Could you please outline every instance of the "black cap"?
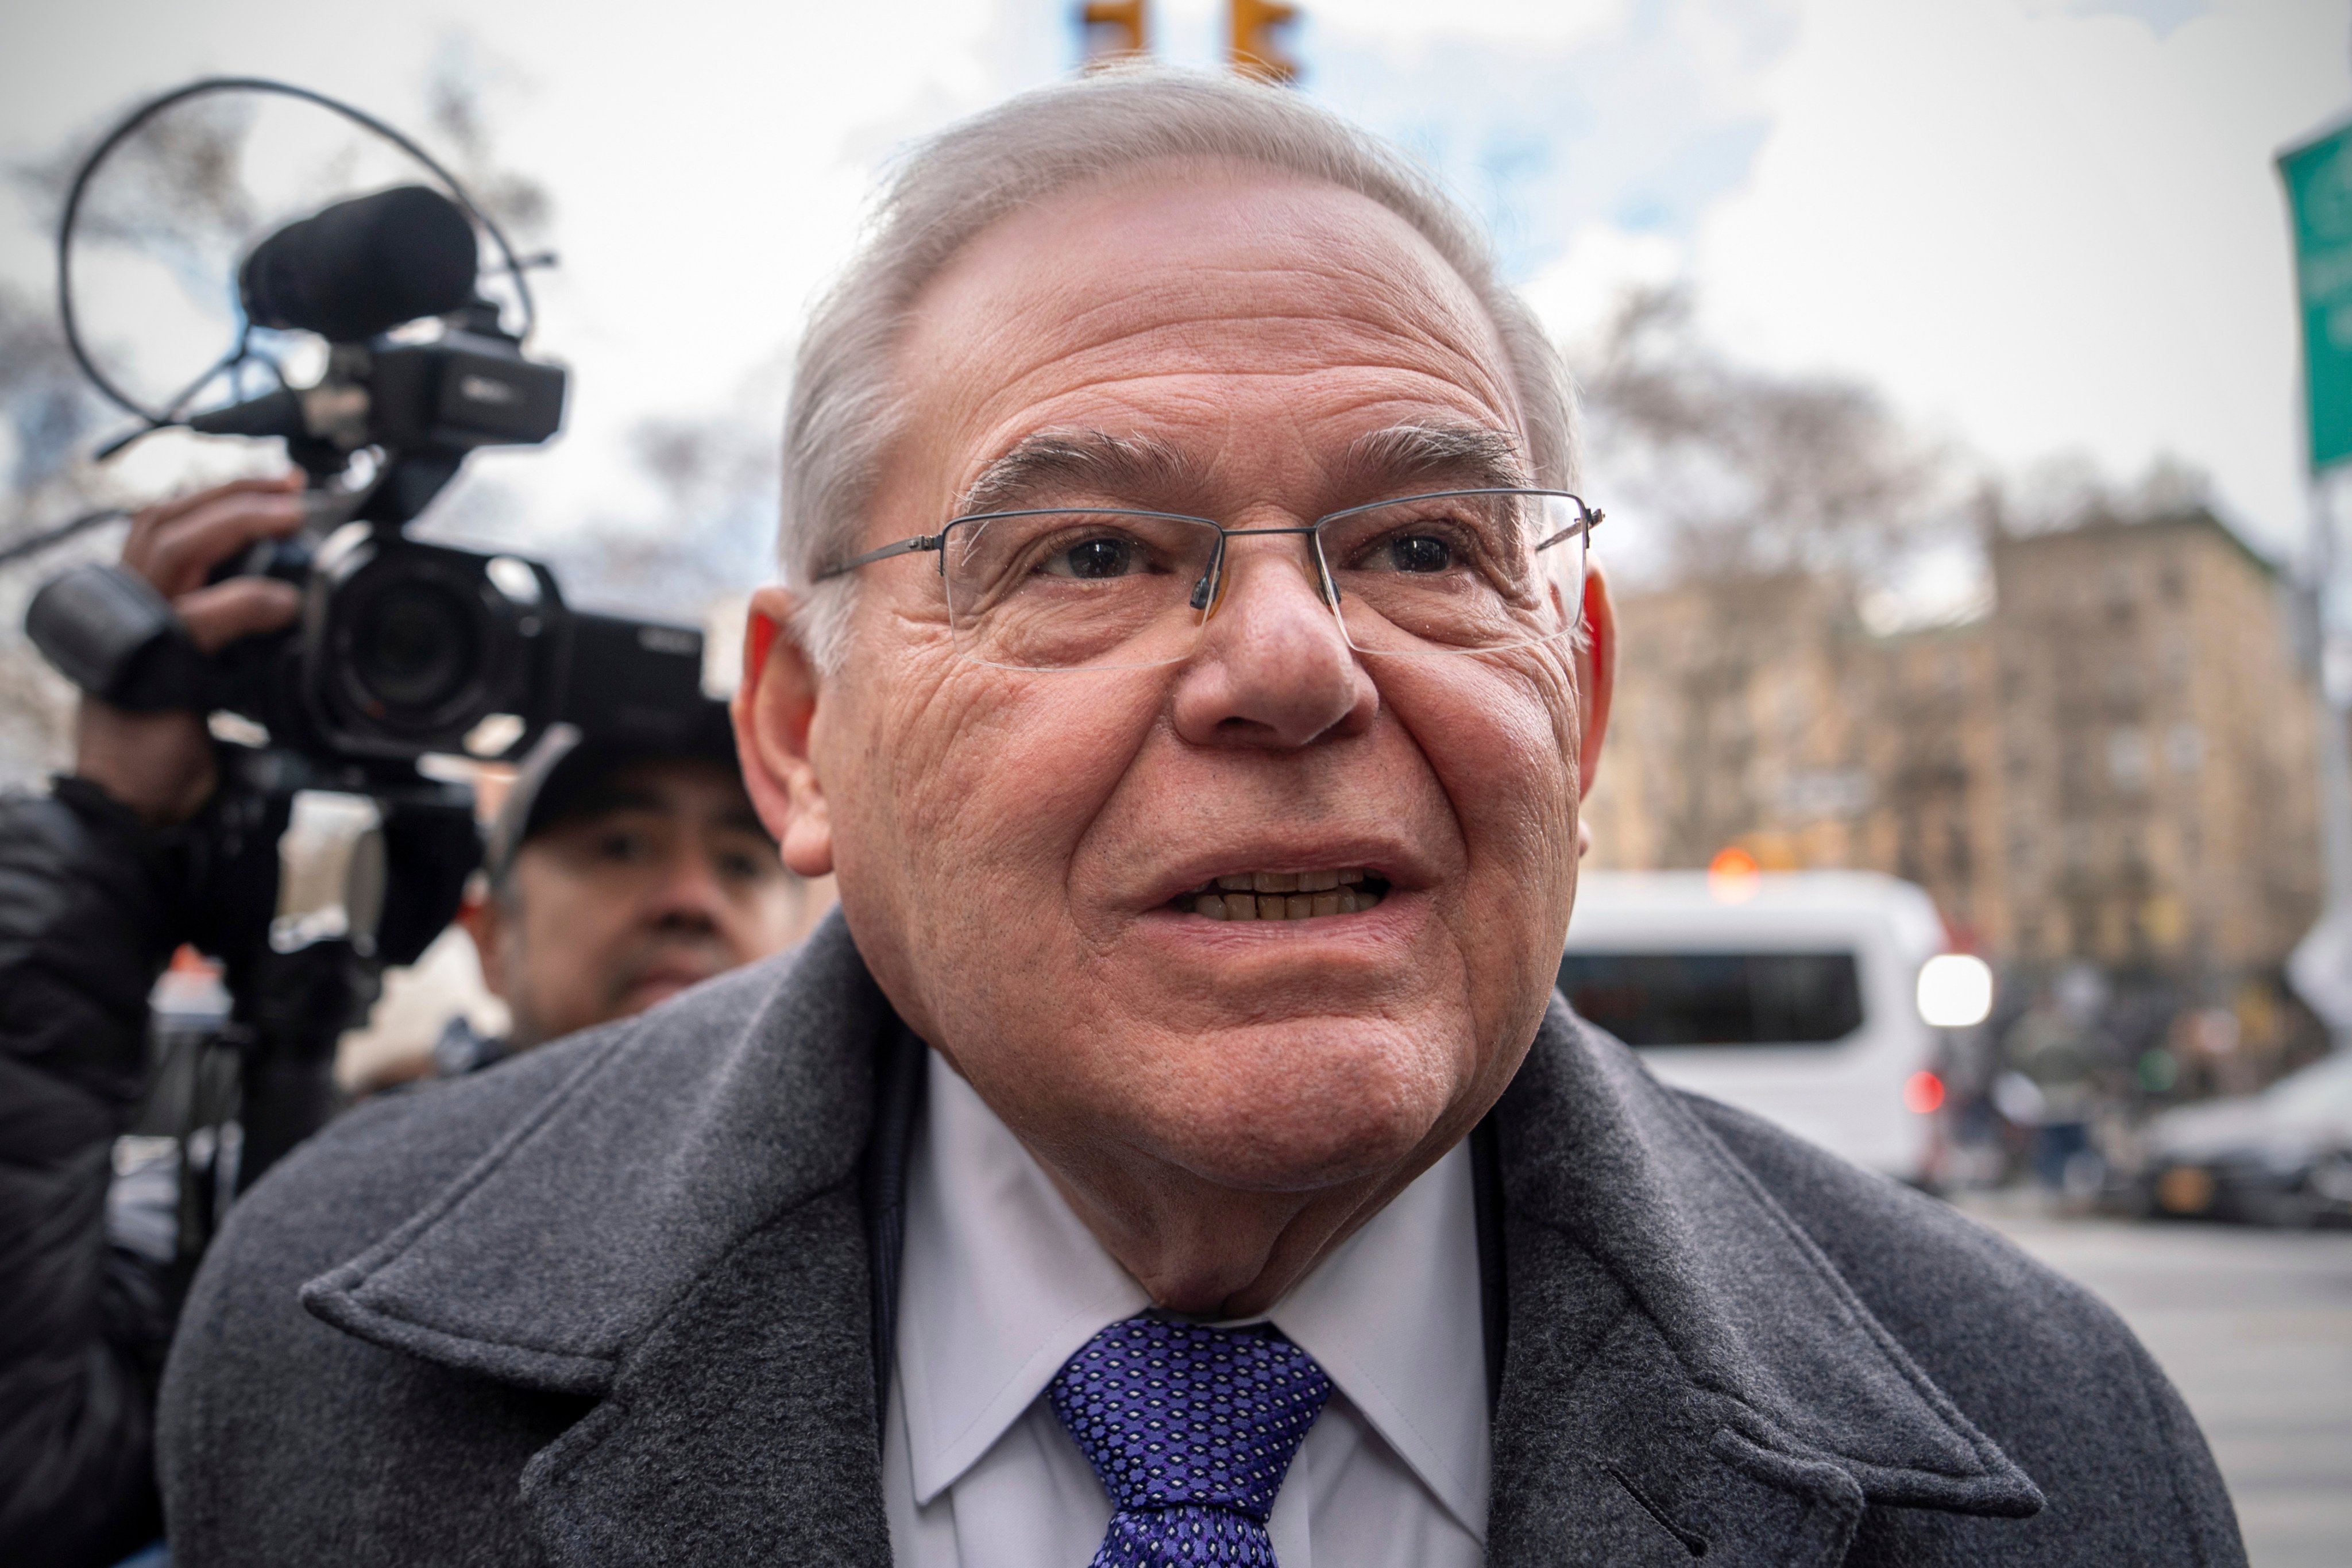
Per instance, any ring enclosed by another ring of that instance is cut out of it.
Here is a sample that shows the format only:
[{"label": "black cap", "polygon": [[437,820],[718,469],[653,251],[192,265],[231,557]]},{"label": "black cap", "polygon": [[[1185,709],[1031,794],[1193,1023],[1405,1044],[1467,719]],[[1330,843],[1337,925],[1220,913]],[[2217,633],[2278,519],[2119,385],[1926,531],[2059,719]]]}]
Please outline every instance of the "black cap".
[{"label": "black cap", "polygon": [[725,705],[713,700],[680,745],[656,748],[638,742],[617,742],[588,736],[576,726],[560,722],[551,726],[520,761],[515,779],[487,830],[483,868],[494,884],[504,877],[523,843],[572,808],[581,799],[621,768],[644,761],[683,758],[715,762],[740,777],[738,754]]}]

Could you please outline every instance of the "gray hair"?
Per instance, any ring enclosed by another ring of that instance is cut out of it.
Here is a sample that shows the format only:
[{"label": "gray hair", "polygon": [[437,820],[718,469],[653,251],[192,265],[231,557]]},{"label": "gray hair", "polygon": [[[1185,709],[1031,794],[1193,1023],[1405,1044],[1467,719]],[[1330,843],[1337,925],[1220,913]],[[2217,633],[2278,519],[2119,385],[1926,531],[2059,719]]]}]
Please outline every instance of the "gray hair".
[{"label": "gray hair", "polygon": [[1026,93],[941,132],[910,152],[887,183],[857,256],[816,309],[800,346],[785,430],[783,512],[778,550],[789,581],[803,595],[793,629],[823,671],[835,672],[844,653],[852,578],[819,583],[817,574],[856,551],[877,475],[898,430],[901,399],[893,358],[920,290],[979,233],[1013,211],[1125,168],[1164,159],[1216,159],[1265,166],[1363,195],[1396,214],[1419,232],[1475,292],[1496,330],[1517,393],[1528,458],[1537,485],[1572,489],[1577,460],[1573,393],[1558,353],[1528,307],[1496,277],[1493,258],[1474,220],[1401,152],[1291,91],[1223,76],[1146,67],[1111,69]]}]

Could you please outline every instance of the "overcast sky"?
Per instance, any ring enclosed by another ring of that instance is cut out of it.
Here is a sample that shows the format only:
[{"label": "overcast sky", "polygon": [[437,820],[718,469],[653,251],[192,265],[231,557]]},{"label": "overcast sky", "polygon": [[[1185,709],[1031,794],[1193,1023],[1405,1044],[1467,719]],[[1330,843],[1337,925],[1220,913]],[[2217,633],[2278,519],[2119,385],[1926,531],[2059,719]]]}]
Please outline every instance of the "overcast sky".
[{"label": "overcast sky", "polygon": [[[1295,37],[1310,93],[1420,152],[1495,226],[1508,268],[1571,342],[1626,282],[1689,281],[1712,334],[1755,363],[1865,376],[1926,428],[2014,468],[2076,453],[2126,479],[2166,453],[2211,473],[2229,512],[2272,548],[2291,547],[2305,526],[2291,276],[2274,152],[2352,105],[2352,4],[2316,0],[1319,0]],[[530,530],[655,506],[621,454],[621,435],[639,419],[735,413],[772,419],[791,339],[810,298],[845,256],[877,167],[906,140],[1073,66],[1068,0],[910,0],[859,5],[676,1],[653,8],[512,0],[352,5],[323,0],[80,0],[68,7],[9,0],[0,15],[0,156],[20,163],[94,133],[128,100],[205,72],[277,74],[344,96],[400,123],[422,125],[427,82],[454,58],[485,83],[499,160],[548,187],[562,270],[544,279],[541,347],[573,367],[575,401],[560,450],[496,458],[482,482],[518,498]],[[93,282],[97,335],[158,386],[202,350],[202,331],[132,280]],[[291,195],[342,140],[305,110],[256,122]],[[45,216],[15,193],[0,207],[0,283],[46,292]],[[1220,4],[1159,4],[1160,53],[1203,65],[1214,58]],[[136,458],[140,482],[165,486],[190,468],[192,442],[169,437]],[[353,174],[381,184],[394,165],[362,162]]]}]

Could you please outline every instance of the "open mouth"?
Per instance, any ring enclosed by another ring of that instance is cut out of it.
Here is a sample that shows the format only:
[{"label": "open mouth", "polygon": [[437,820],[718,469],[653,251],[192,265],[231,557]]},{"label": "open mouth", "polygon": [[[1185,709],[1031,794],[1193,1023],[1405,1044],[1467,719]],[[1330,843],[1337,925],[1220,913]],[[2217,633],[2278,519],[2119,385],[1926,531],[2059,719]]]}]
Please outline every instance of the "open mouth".
[{"label": "open mouth", "polygon": [[1390,889],[1388,881],[1358,868],[1299,872],[1247,872],[1222,876],[1177,896],[1171,904],[1177,910],[1219,921],[1296,921],[1357,913],[1374,908]]}]

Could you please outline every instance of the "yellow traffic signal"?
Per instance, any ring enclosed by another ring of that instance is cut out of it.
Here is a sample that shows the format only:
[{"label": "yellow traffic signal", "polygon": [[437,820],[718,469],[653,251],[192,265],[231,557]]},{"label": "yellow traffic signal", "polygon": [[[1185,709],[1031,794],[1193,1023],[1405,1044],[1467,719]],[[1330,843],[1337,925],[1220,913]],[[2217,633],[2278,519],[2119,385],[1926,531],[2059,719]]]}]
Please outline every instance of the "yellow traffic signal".
[{"label": "yellow traffic signal", "polygon": [[1092,64],[1145,54],[1148,46],[1147,30],[1148,0],[1084,0],[1077,12],[1087,63]]},{"label": "yellow traffic signal", "polygon": [[1296,80],[1300,71],[1297,62],[1284,54],[1270,35],[1273,30],[1297,21],[1297,6],[1276,0],[1232,0],[1230,62],[1235,71],[1280,84]]}]

